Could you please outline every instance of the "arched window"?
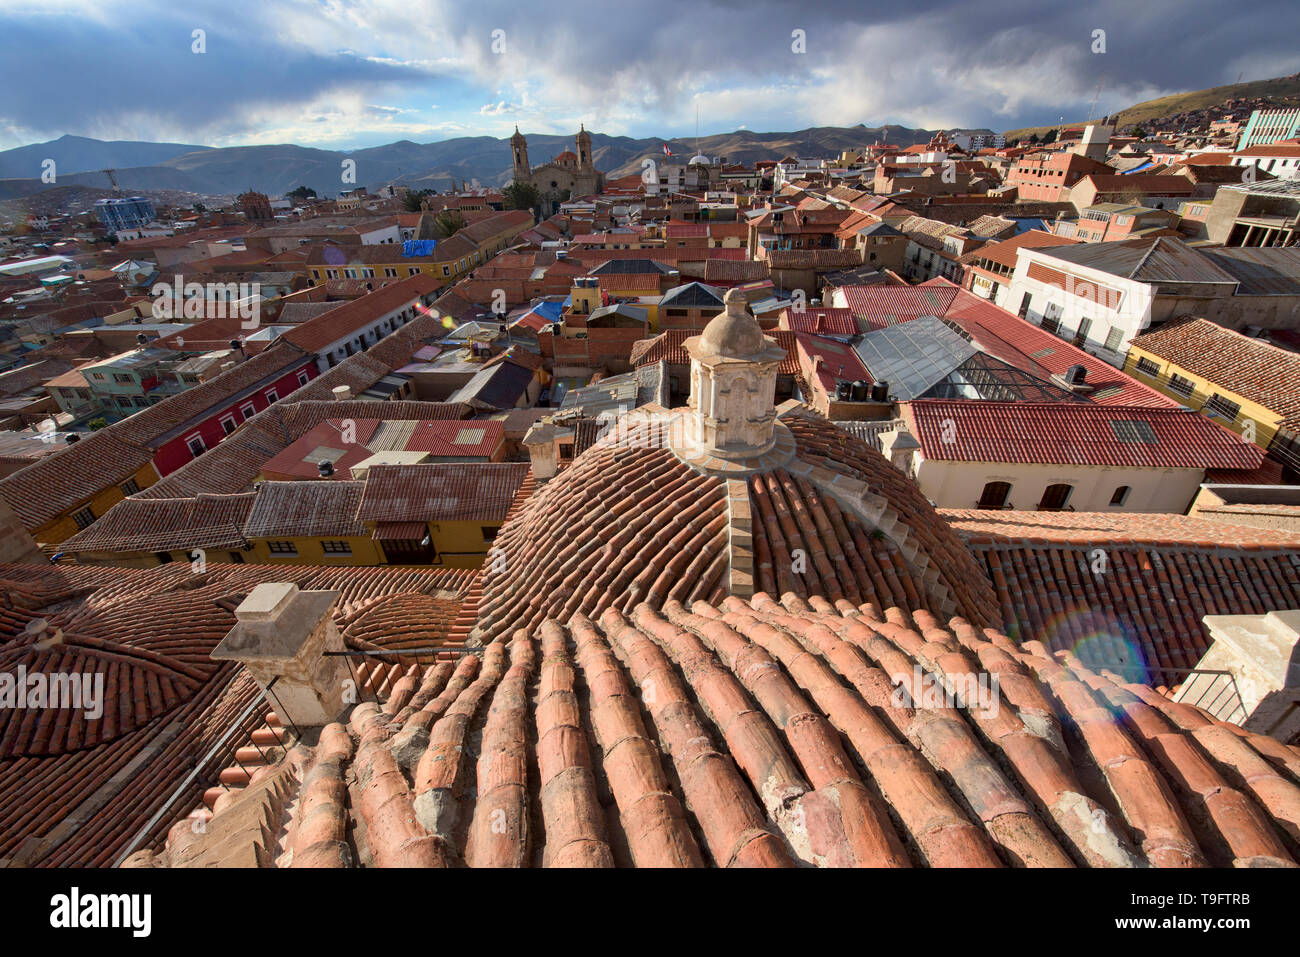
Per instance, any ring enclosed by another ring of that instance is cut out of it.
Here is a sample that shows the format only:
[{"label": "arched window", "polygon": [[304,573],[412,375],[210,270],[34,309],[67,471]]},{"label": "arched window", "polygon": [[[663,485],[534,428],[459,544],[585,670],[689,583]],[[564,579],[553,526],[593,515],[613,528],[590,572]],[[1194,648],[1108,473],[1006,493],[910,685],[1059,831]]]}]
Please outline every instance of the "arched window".
[{"label": "arched window", "polygon": [[985,485],[977,507],[981,509],[1000,509],[1006,507],[1007,500],[1012,487],[1010,483],[997,481],[988,483]]},{"label": "arched window", "polygon": [[1073,489],[1073,485],[1065,484],[1054,484],[1048,486],[1045,490],[1038,506],[1038,510],[1060,510],[1065,509]]},{"label": "arched window", "polygon": [[1126,485],[1123,485],[1116,488],[1110,500],[1110,505],[1115,506],[1121,506],[1125,504],[1132,488]]}]

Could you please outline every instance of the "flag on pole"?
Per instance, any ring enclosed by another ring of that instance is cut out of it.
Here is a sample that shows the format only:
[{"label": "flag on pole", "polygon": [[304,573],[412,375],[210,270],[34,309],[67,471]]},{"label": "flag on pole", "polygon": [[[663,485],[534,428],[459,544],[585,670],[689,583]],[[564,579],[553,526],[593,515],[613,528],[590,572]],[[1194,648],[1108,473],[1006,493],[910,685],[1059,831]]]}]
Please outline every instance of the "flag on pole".
[{"label": "flag on pole", "polygon": [[673,155],[667,144],[663,144],[663,151],[665,155],[669,156]]}]

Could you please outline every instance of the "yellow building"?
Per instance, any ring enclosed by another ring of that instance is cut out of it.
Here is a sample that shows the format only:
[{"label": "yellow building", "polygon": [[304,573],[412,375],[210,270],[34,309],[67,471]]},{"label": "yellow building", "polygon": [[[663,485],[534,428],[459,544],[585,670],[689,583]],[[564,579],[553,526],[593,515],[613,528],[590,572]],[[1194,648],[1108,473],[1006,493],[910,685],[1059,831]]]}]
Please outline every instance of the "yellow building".
[{"label": "yellow building", "polygon": [[1300,356],[1203,319],[1190,319],[1170,324],[1132,339],[1124,368],[1129,375],[1241,435],[1243,439],[1269,451],[1271,456],[1294,469],[1300,469]]},{"label": "yellow building", "polygon": [[[420,255],[404,255],[412,249],[403,243],[380,243],[346,247],[330,244],[320,244],[313,248],[307,263],[308,273],[315,282],[322,282],[334,279],[403,279],[422,273],[440,280],[456,281],[486,262],[534,224],[532,214],[527,211],[508,211],[476,220],[446,239],[438,239],[432,249]],[[426,213],[422,216],[418,235],[423,239],[433,239],[430,215]]]},{"label": "yellow building", "polygon": [[[77,497],[73,504],[61,508],[58,515],[39,524],[32,531],[33,538],[40,544],[61,544],[92,524],[125,498],[156,483],[160,478],[154,464],[150,462],[139,467],[127,478],[119,484],[100,489],[85,498]],[[70,482],[68,487],[76,497],[75,482]],[[57,493],[55,489],[50,489],[51,496]],[[98,480],[88,484],[99,485]]]}]

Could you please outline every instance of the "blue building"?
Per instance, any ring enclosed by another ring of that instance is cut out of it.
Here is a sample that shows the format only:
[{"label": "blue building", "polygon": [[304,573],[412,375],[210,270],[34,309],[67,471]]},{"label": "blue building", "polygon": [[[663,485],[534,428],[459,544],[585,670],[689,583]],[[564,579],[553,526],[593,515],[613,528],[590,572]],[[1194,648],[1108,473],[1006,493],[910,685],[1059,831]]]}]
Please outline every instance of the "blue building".
[{"label": "blue building", "polygon": [[154,205],[143,195],[125,198],[103,199],[96,201],[95,210],[100,220],[110,232],[115,232],[143,227],[155,219]]}]

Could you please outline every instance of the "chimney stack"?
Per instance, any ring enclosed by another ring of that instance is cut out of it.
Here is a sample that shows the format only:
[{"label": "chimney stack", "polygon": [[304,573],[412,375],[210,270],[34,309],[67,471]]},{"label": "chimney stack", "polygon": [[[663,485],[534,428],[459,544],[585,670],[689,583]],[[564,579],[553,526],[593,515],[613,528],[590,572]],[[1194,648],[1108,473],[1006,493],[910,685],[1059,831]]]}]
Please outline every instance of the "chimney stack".
[{"label": "chimney stack", "polygon": [[349,386],[343,385],[334,387],[331,391],[335,401],[345,401],[352,398],[352,392]]},{"label": "chimney stack", "polygon": [[338,591],[300,591],[295,583],[259,583],[234,611],[238,622],[211,653],[212,659],[239,661],[267,693],[267,698],[285,726],[319,727],[339,719],[350,703],[358,699],[348,666],[343,656],[325,656],[324,651],[343,651],[343,643],[331,614]]}]

